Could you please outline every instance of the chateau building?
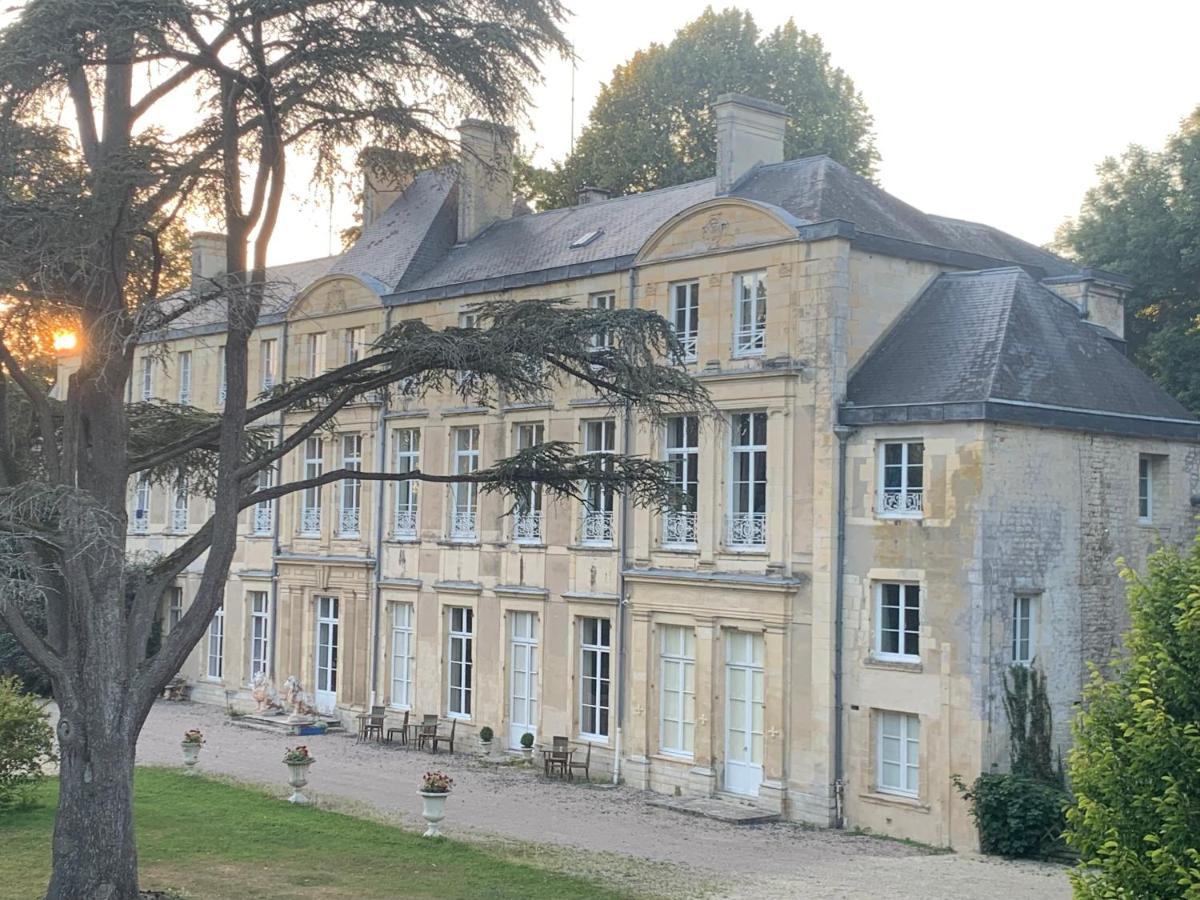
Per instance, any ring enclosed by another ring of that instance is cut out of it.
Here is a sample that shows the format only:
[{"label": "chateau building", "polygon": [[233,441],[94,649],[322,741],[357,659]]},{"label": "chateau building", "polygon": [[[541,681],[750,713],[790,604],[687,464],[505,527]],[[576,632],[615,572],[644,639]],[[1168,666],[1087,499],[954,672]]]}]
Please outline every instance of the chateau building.
[{"label": "chateau building", "polygon": [[[436,327],[471,324],[469,308],[480,301],[561,298],[585,305],[653,308],[673,323],[722,420],[680,415],[659,429],[615,415],[584,393],[560,393],[544,404],[467,406],[454,394],[367,397],[284,460],[278,477],[291,481],[335,468],[469,473],[541,440],[573,441],[588,453],[631,452],[671,461],[688,505],[648,511],[600,489],[575,503],[534,496],[521,512],[473,487],[341,482],[247,510],[222,609],[183,670],[197,698],[224,702],[224,691],[246,691],[256,673],[298,678],[323,710],[347,718],[373,704],[458,718],[460,733],[487,725],[510,747],[526,732],[592,744],[595,765],[638,787],[687,795],[735,795],[796,820],[861,827],[937,845],[971,848],[977,835],[950,779],[1008,765],[1002,682],[1010,664],[1038,664],[1048,675],[1057,745],[1064,747],[1088,662],[1109,660],[1127,622],[1116,557],[1138,566],[1160,541],[1182,543],[1194,532],[1192,499],[1200,490],[1200,424],[1124,357],[1122,277],[1079,267],[991,227],[922,213],[824,156],[783,161],[784,109],[733,94],[717,102],[718,162],[714,178],[613,200],[587,189],[574,207],[532,214],[513,208],[511,131],[470,119],[462,126],[462,163],[391,185],[366,177],[363,235],[342,255],[273,269],[276,291],[250,344],[252,392],[355,360],[388,326],[412,317]],[[204,307],[139,347],[130,396],[221,408],[223,322]],[[186,491],[130,484],[131,550],[168,551],[204,520],[206,501]],[[220,236],[196,235],[192,269],[201,278],[224,271]],[[189,574],[164,598],[164,628],[175,623],[196,589]],[[300,420],[273,421],[282,439]]]}]

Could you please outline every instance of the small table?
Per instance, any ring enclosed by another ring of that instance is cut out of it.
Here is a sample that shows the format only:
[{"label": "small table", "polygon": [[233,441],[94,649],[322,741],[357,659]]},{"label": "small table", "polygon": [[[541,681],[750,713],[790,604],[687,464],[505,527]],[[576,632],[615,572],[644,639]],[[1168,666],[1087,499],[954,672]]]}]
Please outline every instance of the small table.
[{"label": "small table", "polygon": [[560,766],[565,779],[574,751],[573,747],[564,751],[551,748],[541,750],[543,756],[544,772],[547,777],[550,775],[552,766]]}]

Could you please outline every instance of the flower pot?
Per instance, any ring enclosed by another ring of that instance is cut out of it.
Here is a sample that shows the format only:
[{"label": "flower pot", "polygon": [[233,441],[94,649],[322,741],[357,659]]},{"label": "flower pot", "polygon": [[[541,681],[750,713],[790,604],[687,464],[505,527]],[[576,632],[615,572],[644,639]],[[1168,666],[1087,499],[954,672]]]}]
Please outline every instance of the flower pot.
[{"label": "flower pot", "polygon": [[526,762],[531,762],[533,758],[534,747],[522,747],[521,751]]},{"label": "flower pot", "polygon": [[307,771],[312,763],[286,763],[289,770],[289,784],[293,789],[292,795],[288,798],[288,802],[299,804],[308,804],[308,798],[299,790],[307,784]]},{"label": "flower pot", "polygon": [[185,773],[190,774],[195,774],[194,768],[197,763],[202,744],[197,742],[185,741],[181,743]]},{"label": "flower pot", "polygon": [[449,792],[430,792],[420,791],[423,802],[422,816],[428,824],[427,830],[423,833],[425,837],[441,837],[439,824],[445,817],[445,804]]},{"label": "flower pot", "polygon": [[490,756],[492,748],[492,741],[480,741],[479,744],[482,755],[486,757]]}]

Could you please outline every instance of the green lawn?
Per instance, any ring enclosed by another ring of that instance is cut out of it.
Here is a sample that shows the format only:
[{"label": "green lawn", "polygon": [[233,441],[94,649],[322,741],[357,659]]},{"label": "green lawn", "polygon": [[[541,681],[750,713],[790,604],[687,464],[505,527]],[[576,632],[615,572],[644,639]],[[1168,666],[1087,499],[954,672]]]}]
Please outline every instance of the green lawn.
[{"label": "green lawn", "polygon": [[[413,832],[333,812],[295,806],[255,791],[160,769],[144,768],[137,770],[135,809],[143,889],[172,890],[187,898],[235,898],[241,900],[264,898],[564,898],[613,898],[622,896],[594,883],[562,876],[504,858],[474,845],[447,840],[428,840]],[[49,782],[40,790],[44,804],[31,810],[0,813],[0,898],[40,898],[48,881],[56,783]]]}]

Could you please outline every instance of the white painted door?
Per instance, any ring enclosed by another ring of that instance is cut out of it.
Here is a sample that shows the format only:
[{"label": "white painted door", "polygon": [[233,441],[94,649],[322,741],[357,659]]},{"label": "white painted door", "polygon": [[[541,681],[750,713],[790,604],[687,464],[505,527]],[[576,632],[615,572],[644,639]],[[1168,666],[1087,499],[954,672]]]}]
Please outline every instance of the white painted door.
[{"label": "white painted door", "polygon": [[514,612],[511,616],[509,742],[512,748],[520,747],[520,737],[527,732],[537,735],[538,671],[537,615],[531,612]]},{"label": "white painted door", "polygon": [[338,598],[319,596],[316,600],[317,621],[316,640],[316,675],[314,697],[314,704],[321,713],[333,713],[337,702],[339,606]]},{"label": "white painted door", "polygon": [[729,630],[726,634],[726,727],[724,788],[730,792],[756,796],[762,781],[764,738],[764,640],[762,635]]}]

